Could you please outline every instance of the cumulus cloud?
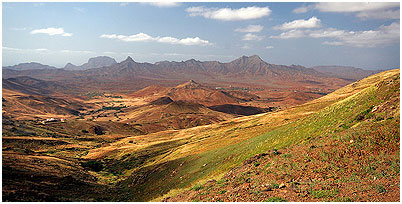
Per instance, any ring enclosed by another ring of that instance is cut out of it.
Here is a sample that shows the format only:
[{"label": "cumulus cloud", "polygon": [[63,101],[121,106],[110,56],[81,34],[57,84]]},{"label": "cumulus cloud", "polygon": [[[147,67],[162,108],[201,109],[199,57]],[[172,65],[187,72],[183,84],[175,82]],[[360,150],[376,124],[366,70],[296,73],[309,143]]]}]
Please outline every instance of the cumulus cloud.
[{"label": "cumulus cloud", "polygon": [[22,31],[27,29],[25,28],[20,28],[14,27],[16,28],[10,28],[10,30],[17,31]]},{"label": "cumulus cloud", "polygon": [[292,12],[297,14],[304,13],[305,13],[313,9],[314,9],[314,5],[307,5],[309,6],[304,5],[300,7],[293,10]]},{"label": "cumulus cloud", "polygon": [[287,30],[305,28],[316,28],[321,26],[321,20],[315,17],[311,17],[310,19],[306,20],[302,19],[296,20],[289,22],[283,24],[279,26],[275,26],[274,29],[279,30]]},{"label": "cumulus cloud", "polygon": [[190,16],[202,16],[206,18],[225,21],[233,21],[246,20],[262,18],[262,17],[270,15],[272,11],[267,7],[255,7],[257,6],[250,7],[246,7],[238,9],[224,8],[206,8],[202,6],[198,7],[190,7],[186,9],[186,12],[188,12]]},{"label": "cumulus cloud", "polygon": [[119,3],[119,5],[120,6],[124,7],[129,5],[131,3],[127,2],[123,2]]},{"label": "cumulus cloud", "polygon": [[313,9],[318,10],[321,12],[350,13],[355,13],[357,18],[364,19],[399,19],[400,14],[400,6],[399,2],[322,2],[318,3],[300,7],[293,10],[293,13],[305,13]]},{"label": "cumulus cloud", "polygon": [[351,12],[374,11],[387,9],[392,8],[399,7],[399,3],[397,2],[320,2],[315,5],[315,8],[322,12],[338,12],[340,13]]},{"label": "cumulus cloud", "polygon": [[60,52],[64,53],[73,54],[93,54],[96,53],[92,51],[80,50],[61,50]]},{"label": "cumulus cloud", "polygon": [[234,30],[237,32],[247,32],[249,33],[258,32],[262,31],[264,27],[260,25],[250,25],[244,28],[238,28]]},{"label": "cumulus cloud", "polygon": [[326,41],[322,44],[333,45],[345,45],[357,47],[371,47],[382,46],[392,44],[399,44],[400,36],[400,24],[396,22],[389,25],[381,25],[378,29],[374,30],[360,31],[352,31],[340,30],[332,28],[323,29],[315,30],[293,30],[282,33],[277,36],[271,36],[271,38],[277,38],[281,39],[296,38],[306,37],[313,38],[331,38],[335,41]]},{"label": "cumulus cloud", "polygon": [[295,30],[289,30],[291,31],[284,32],[277,36],[270,36],[270,38],[286,39],[293,38],[298,38],[305,37],[305,31],[299,30],[293,29]]},{"label": "cumulus cloud", "polygon": [[46,48],[38,48],[34,49],[30,48],[16,48],[6,47],[2,47],[3,49],[3,51],[15,52],[24,53],[41,53],[46,52],[50,54],[59,53],[67,54],[65,53],[72,54],[92,54],[96,53],[92,51],[78,50],[50,50]]},{"label": "cumulus cloud", "polygon": [[176,7],[181,5],[181,3],[177,2],[161,1],[163,2],[143,2],[141,3],[146,4],[159,7]]},{"label": "cumulus cloud", "polygon": [[248,33],[244,35],[242,39],[242,40],[247,41],[260,41],[265,37],[256,35],[249,33]]},{"label": "cumulus cloud", "polygon": [[189,45],[201,45],[199,46],[213,45],[209,41],[201,39],[199,37],[179,39],[174,37],[153,37],[147,34],[143,33],[139,33],[132,35],[128,36],[124,35],[108,34],[104,34],[99,37],[101,38],[116,39],[127,42],[155,42],[172,44]]},{"label": "cumulus cloud", "polygon": [[325,41],[321,44],[331,45],[336,46],[343,45],[343,43],[338,41]]},{"label": "cumulus cloud", "polygon": [[57,28],[49,27],[51,28],[41,29],[36,29],[31,31],[30,33],[33,34],[46,34],[51,36],[56,35],[60,35],[65,37],[69,37],[73,35],[72,33],[68,33],[64,32],[64,29],[62,28]]},{"label": "cumulus cloud", "polygon": [[240,48],[243,49],[251,49],[251,46],[249,44],[245,44]]}]

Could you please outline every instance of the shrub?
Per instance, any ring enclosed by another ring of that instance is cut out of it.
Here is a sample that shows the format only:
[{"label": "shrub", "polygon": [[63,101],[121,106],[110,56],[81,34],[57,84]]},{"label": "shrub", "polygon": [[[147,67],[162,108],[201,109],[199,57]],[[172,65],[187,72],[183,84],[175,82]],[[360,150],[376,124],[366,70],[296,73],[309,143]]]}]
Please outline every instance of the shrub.
[{"label": "shrub", "polygon": [[97,172],[102,170],[103,169],[103,165],[100,161],[94,160],[89,160],[91,161],[83,162],[81,165],[82,167],[91,169],[93,171]]},{"label": "shrub", "polygon": [[280,197],[271,197],[267,199],[266,202],[286,202],[288,201]]}]

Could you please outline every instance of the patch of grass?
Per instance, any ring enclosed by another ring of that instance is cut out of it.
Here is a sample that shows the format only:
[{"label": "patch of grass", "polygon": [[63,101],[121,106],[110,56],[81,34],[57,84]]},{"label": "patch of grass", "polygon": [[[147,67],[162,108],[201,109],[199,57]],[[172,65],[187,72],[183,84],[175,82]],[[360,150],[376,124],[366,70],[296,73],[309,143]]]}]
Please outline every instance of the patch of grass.
[{"label": "patch of grass", "polygon": [[196,186],[193,186],[192,190],[198,191],[204,188],[202,185],[198,184],[194,185]]},{"label": "patch of grass", "polygon": [[287,200],[280,197],[272,197],[268,198],[265,202],[287,202]]},{"label": "patch of grass", "polygon": [[258,162],[256,162],[253,164],[255,168],[256,167],[257,167],[261,164]]},{"label": "patch of grass", "polygon": [[331,201],[336,202],[352,202],[353,200],[349,197],[340,197],[336,198],[333,200]]},{"label": "patch of grass", "polygon": [[223,194],[227,192],[226,190],[223,190],[219,191],[219,194]]},{"label": "patch of grass", "polygon": [[279,186],[281,186],[277,183],[271,183],[272,188],[275,189],[279,189]]},{"label": "patch of grass", "polygon": [[387,191],[384,186],[385,185],[380,184],[379,185],[375,185],[374,188],[375,188],[377,193],[381,194],[386,192]]},{"label": "patch of grass", "polygon": [[330,190],[312,190],[311,193],[314,198],[327,198],[334,197],[339,193],[339,189],[334,189]]}]

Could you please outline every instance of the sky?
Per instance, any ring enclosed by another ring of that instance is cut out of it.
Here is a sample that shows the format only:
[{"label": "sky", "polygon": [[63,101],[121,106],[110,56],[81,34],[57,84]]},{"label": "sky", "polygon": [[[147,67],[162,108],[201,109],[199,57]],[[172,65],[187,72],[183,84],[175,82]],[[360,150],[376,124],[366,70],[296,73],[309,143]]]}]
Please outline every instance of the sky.
[{"label": "sky", "polygon": [[324,3],[246,2],[200,3],[202,2],[184,3],[165,2],[161,3],[121,3],[117,2],[105,3],[96,2],[78,3],[58,3],[54,2],[38,3],[2,2],[2,65],[7,66],[27,62],[36,62],[63,68],[68,62],[78,65],[85,63],[89,58],[99,56],[111,56],[119,62],[130,56],[137,62],[182,61],[193,59],[204,61],[217,60],[223,62],[230,62],[241,56],[259,55],[264,61],[274,64],[290,65],[294,64],[309,67],[321,65],[336,65],[351,66],[367,69],[381,69],[400,68],[400,3]]}]

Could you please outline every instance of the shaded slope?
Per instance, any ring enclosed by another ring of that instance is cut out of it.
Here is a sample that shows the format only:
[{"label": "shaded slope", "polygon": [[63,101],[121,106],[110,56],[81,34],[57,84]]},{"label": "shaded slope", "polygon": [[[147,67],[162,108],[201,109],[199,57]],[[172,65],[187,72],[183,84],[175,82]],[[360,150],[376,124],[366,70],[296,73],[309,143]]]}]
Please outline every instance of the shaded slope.
[{"label": "shaded slope", "polygon": [[80,111],[81,111],[90,106],[76,99],[67,99],[63,98],[37,95],[31,95],[9,90],[3,88],[2,93],[3,91],[2,100],[3,98],[2,107],[3,115],[11,116],[17,119],[26,119],[60,117],[69,117],[78,115]]},{"label": "shaded slope", "polygon": [[10,78],[2,80],[2,88],[10,90],[16,91],[27,94],[36,95],[47,95],[56,92],[63,92],[67,90],[65,89],[71,89],[71,87],[67,87],[56,82],[51,81],[47,81],[41,80],[26,76],[22,76],[20,77]]}]

